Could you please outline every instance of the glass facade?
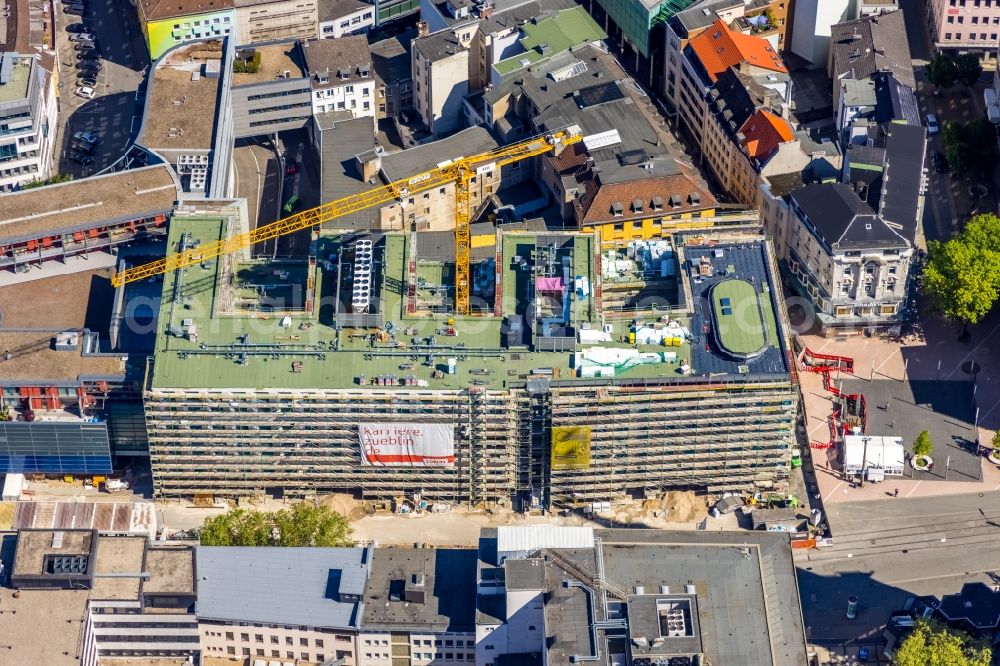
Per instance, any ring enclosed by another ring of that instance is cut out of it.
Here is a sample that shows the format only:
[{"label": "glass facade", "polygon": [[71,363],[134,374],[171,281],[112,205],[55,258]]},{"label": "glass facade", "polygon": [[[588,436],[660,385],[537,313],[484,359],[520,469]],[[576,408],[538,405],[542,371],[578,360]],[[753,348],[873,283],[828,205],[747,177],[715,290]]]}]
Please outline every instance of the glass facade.
[{"label": "glass facade", "polygon": [[106,425],[102,423],[0,422],[0,473],[79,474],[107,474],[112,471],[108,433]]}]

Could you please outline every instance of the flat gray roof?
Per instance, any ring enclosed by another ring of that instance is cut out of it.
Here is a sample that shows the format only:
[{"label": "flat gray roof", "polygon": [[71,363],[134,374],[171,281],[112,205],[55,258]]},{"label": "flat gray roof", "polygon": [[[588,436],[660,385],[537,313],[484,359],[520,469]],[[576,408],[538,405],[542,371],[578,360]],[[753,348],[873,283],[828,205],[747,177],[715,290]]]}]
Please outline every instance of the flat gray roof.
[{"label": "flat gray roof", "polygon": [[359,589],[357,578],[367,577],[368,565],[365,548],[323,548],[213,547],[199,546],[196,552],[196,568],[198,579],[197,613],[201,618],[215,620],[232,620],[329,628],[356,628],[361,613],[360,602],[338,600],[345,589]]},{"label": "flat gray roof", "polygon": [[428,170],[445,161],[463,157],[469,157],[496,149],[500,145],[483,126],[476,126],[464,130],[446,138],[383,156],[381,166],[384,177],[390,182],[398,179],[415,175]]},{"label": "flat gray roof", "polygon": [[[476,596],[476,565],[479,553],[474,549],[441,549],[379,548],[374,551],[372,570],[365,592],[362,624],[368,629],[407,630],[426,632],[471,632],[475,630]],[[404,585],[415,574],[424,574],[425,603],[411,603],[403,600]]]},{"label": "flat gray roof", "polygon": [[188,593],[195,591],[194,570],[194,559],[195,553],[193,547],[186,546],[182,547],[164,547],[150,548],[146,553],[145,570],[150,573],[150,577],[143,585],[143,592],[149,594]]}]

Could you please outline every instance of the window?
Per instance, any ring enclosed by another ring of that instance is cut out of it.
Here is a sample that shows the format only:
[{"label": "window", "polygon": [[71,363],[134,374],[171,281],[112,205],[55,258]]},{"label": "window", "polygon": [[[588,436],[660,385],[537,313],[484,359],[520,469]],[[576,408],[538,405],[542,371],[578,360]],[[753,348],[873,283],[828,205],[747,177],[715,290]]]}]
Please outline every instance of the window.
[{"label": "window", "polygon": [[371,19],[372,17],[372,12],[367,12],[363,14],[363,18],[366,19]]},{"label": "window", "polygon": [[349,85],[345,87],[346,92],[349,93],[353,93],[354,91],[354,87],[353,85]]},{"label": "window", "polygon": [[261,656],[261,657],[265,656],[265,651],[262,649],[257,649],[256,652],[256,656]]},{"label": "window", "polygon": [[302,660],[307,661],[309,660],[309,653],[305,652],[300,652],[300,656]]},{"label": "window", "polygon": [[954,16],[948,16],[945,23],[952,24],[954,23]]},{"label": "window", "polygon": [[308,645],[308,639],[306,638],[300,638],[299,641],[300,646],[307,647]]},{"label": "window", "polygon": [[225,635],[226,639],[229,640],[234,640],[234,636],[233,632],[226,632]]},{"label": "window", "polygon": [[227,646],[227,654],[235,656],[236,652],[235,651],[235,646]]},{"label": "window", "polygon": [[948,32],[946,32],[944,36],[945,40],[951,40],[952,38],[952,33]]},{"label": "window", "polygon": [[270,638],[271,645],[272,644],[278,644],[279,642],[278,636],[274,635],[273,634]]},{"label": "window", "polygon": [[292,651],[286,651],[286,657],[289,659],[294,659],[294,652]]},{"label": "window", "polygon": [[280,651],[278,650],[272,650],[271,652],[271,656],[276,658],[280,657]]},{"label": "window", "polygon": [[263,635],[261,634],[255,634],[255,642],[259,643],[263,643]]},{"label": "window", "polygon": [[286,636],[285,639],[285,644],[288,645],[293,645],[293,638],[290,636]]},{"label": "window", "polygon": [[321,639],[316,639],[315,642],[315,647],[319,648],[323,648],[324,646],[324,641]]},{"label": "window", "polygon": [[250,656],[251,652],[249,648],[248,647],[244,647],[243,646],[242,651],[243,656]]}]

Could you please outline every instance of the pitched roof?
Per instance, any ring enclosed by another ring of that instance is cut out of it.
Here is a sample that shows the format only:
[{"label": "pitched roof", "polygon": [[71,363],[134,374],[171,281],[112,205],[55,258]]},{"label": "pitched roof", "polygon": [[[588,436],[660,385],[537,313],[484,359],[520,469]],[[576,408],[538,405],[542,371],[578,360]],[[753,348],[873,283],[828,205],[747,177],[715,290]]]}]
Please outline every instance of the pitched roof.
[{"label": "pitched roof", "polygon": [[776,150],[779,144],[793,140],[792,130],[787,121],[769,111],[761,109],[755,112],[743,125],[739,131],[745,136],[741,145],[751,159],[766,159]]},{"label": "pitched roof", "polygon": [[[665,214],[674,214],[714,208],[717,202],[710,192],[699,187],[698,183],[683,169],[679,167],[677,172],[659,177],[622,182],[603,183],[599,173],[585,181],[585,194],[574,202],[578,221],[581,225],[612,221],[616,222],[653,216],[653,199],[657,198]],[[643,202],[643,210],[632,210],[635,201]],[[620,215],[615,215],[614,208],[620,210]]]},{"label": "pitched roof", "polygon": [[916,87],[907,38],[907,33],[902,11],[897,10],[880,15],[844,22],[831,26],[832,75],[835,79],[846,78],[865,79],[880,71],[890,71],[905,85],[911,88]]},{"label": "pitched roof", "polygon": [[809,185],[792,193],[792,197],[800,210],[804,213],[824,242],[836,250],[877,247],[906,247],[908,244],[903,237],[878,216],[868,203],[860,198],[851,185],[842,183],[823,183]]},{"label": "pitched roof", "polygon": [[234,0],[139,0],[138,7],[147,22],[166,19],[199,13],[205,13],[234,8]]},{"label": "pitched roof", "polygon": [[776,52],[767,40],[757,37],[730,30],[724,21],[719,19],[709,28],[689,41],[689,45],[699,59],[711,82],[715,82],[720,74],[730,67],[745,63],[768,70],[787,73],[787,69]]}]

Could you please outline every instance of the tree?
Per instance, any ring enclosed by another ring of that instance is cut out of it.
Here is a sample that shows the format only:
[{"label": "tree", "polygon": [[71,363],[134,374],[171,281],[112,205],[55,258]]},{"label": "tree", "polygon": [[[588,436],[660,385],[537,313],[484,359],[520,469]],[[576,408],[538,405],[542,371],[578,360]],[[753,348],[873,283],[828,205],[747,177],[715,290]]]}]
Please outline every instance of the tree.
[{"label": "tree", "polygon": [[200,544],[207,546],[277,546],[300,547],[334,547],[353,546],[352,529],[347,518],[327,507],[298,503],[289,508],[274,512],[266,512],[237,508],[206,520],[200,532]]},{"label": "tree", "polygon": [[983,70],[981,62],[978,56],[970,53],[960,55],[955,59],[956,71],[956,76],[959,81],[966,86],[969,87],[975,84]]},{"label": "tree", "polygon": [[21,191],[25,190],[32,189],[49,185],[67,182],[73,180],[73,174],[57,174],[47,179],[41,180],[33,180],[20,185]]},{"label": "tree", "polygon": [[953,168],[960,173],[969,170],[977,170],[985,173],[991,170],[997,161],[996,131],[993,125],[986,118],[980,118],[967,123],[955,122],[946,122],[942,134],[946,155]]},{"label": "tree", "polygon": [[1000,457],[1000,428],[994,434],[991,442],[992,446],[992,450],[991,454],[995,457]]},{"label": "tree", "polygon": [[919,457],[929,456],[933,449],[933,443],[927,430],[923,430],[917,437],[913,444],[913,450],[914,456]]},{"label": "tree", "polygon": [[954,632],[936,622],[932,624],[919,619],[913,631],[902,643],[896,653],[895,658],[897,666],[990,666],[992,659],[992,650],[963,633]]},{"label": "tree", "polygon": [[947,88],[953,85],[958,78],[959,74],[958,67],[955,61],[950,56],[943,54],[938,54],[929,62],[926,68],[926,74],[928,81],[937,87],[943,88]]},{"label": "tree", "polygon": [[923,274],[923,290],[930,298],[934,309],[943,317],[962,324],[964,333],[967,325],[976,323],[989,312],[1000,295],[1000,219],[990,213],[973,217],[962,233],[946,242],[933,241],[928,244],[928,258]]}]

